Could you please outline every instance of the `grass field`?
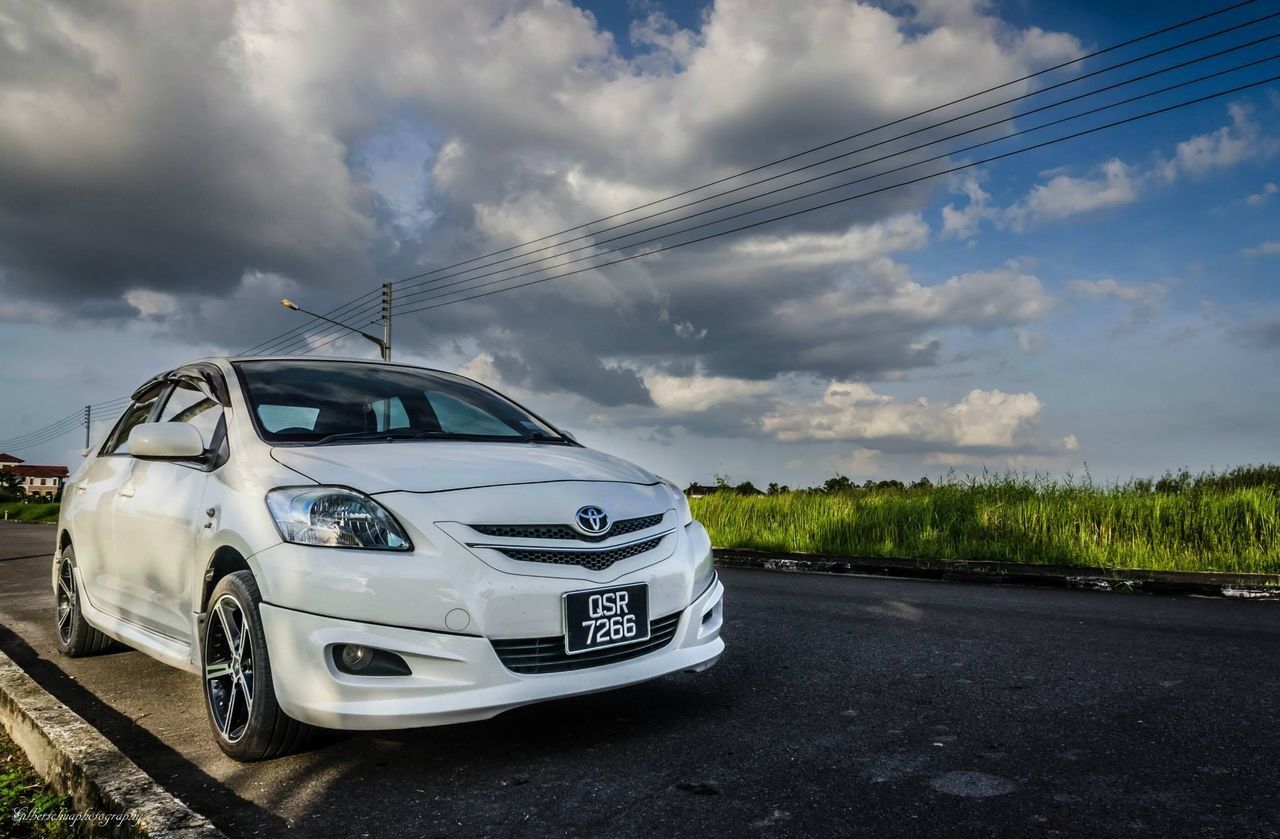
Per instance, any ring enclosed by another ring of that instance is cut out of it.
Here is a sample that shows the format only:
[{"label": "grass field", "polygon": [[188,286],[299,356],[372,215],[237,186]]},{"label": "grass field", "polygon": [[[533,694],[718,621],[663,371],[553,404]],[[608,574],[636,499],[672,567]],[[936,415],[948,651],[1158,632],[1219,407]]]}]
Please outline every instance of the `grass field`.
[{"label": "grass field", "polygon": [[972,480],[951,480],[934,486],[783,492],[762,497],[719,491],[691,501],[695,517],[705,524],[715,546],[827,554],[997,560],[1041,564],[1064,564],[1109,568],[1280,573],[1280,467],[1253,467],[1220,474],[1171,475],[1159,481],[1138,481],[1107,487],[1012,475]]},{"label": "grass field", "polygon": [[22,750],[5,735],[0,732],[0,836],[24,839],[68,839],[85,835],[81,824],[69,818],[61,819],[57,816],[70,816],[68,797],[52,792],[31,766]]},{"label": "grass field", "polygon": [[37,503],[3,502],[0,506],[0,519],[4,519],[7,513],[8,520],[15,521],[43,523],[56,523],[60,505],[56,503]]}]

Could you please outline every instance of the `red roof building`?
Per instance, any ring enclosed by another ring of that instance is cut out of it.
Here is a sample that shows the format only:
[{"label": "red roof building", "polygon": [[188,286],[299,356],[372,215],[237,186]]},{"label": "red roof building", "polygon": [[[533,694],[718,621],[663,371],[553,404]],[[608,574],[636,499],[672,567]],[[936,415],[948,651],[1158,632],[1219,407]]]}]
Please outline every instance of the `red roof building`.
[{"label": "red roof building", "polygon": [[28,497],[42,496],[49,499],[56,498],[69,474],[69,470],[65,466],[26,465],[19,459],[6,455],[2,455],[9,460],[0,460],[0,468],[23,478],[22,489]]}]

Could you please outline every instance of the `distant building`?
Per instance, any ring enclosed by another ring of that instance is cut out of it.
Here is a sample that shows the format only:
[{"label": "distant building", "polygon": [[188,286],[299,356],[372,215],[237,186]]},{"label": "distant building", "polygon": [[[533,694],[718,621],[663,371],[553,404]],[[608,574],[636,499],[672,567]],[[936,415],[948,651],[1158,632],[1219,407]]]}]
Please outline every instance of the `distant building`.
[{"label": "distant building", "polygon": [[695,483],[691,483],[684,491],[685,495],[690,498],[700,498],[717,491],[717,487],[702,485]]},{"label": "distant building", "polygon": [[12,472],[23,479],[21,484],[24,494],[29,497],[43,497],[49,499],[57,497],[69,474],[68,468],[61,466],[37,465],[26,464],[22,459],[0,452],[0,470]]}]

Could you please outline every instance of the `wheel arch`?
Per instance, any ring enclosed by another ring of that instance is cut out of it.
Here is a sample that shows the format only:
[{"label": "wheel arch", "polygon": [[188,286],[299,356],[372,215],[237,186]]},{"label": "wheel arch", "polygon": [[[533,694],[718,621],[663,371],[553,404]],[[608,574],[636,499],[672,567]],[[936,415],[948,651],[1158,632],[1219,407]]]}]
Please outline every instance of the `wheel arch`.
[{"label": "wheel arch", "polygon": [[228,545],[223,545],[215,551],[206,566],[202,581],[201,595],[198,612],[203,615],[207,610],[211,595],[218,582],[228,575],[240,571],[248,571],[253,574],[253,569],[245,556],[235,547]]}]

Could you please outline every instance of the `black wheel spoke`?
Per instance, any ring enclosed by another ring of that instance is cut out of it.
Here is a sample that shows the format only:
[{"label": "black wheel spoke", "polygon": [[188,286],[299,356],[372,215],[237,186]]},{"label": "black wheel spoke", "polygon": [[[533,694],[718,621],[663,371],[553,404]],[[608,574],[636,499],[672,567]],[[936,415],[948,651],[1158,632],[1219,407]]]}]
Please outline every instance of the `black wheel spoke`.
[{"label": "black wheel spoke", "polygon": [[204,647],[206,698],[216,727],[225,741],[234,742],[243,737],[249,726],[253,714],[252,669],[252,644],[248,618],[241,606],[232,596],[224,595],[212,607],[212,614],[207,626]]},{"label": "black wheel spoke", "polygon": [[74,623],[74,614],[77,607],[75,592],[75,581],[70,562],[64,559],[60,564],[58,576],[57,601],[57,615],[59,638],[62,644],[69,645],[73,637]]}]

